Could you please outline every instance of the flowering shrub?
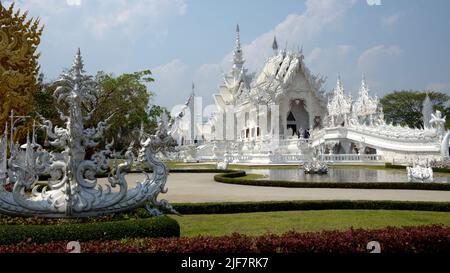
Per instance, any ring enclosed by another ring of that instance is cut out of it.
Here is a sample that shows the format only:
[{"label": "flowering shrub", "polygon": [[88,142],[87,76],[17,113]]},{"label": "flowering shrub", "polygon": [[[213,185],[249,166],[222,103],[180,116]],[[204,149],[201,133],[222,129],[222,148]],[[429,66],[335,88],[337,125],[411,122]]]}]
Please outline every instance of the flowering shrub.
[{"label": "flowering shrub", "polygon": [[[330,231],[299,233],[293,231],[280,235],[267,234],[262,236],[252,237],[235,233],[229,236],[214,237],[210,236],[203,236],[191,238],[184,237],[176,238],[148,238],[81,242],[81,253],[110,253],[114,252],[129,253],[141,252],[150,253],[367,253],[366,244],[371,241],[379,241],[382,253],[450,253],[450,228],[437,225],[427,226],[398,228],[392,227],[376,230],[352,229],[344,231]],[[42,244],[23,242],[19,244],[4,246],[0,246],[0,252],[32,252],[37,253],[48,252],[66,252],[67,240]]]}]

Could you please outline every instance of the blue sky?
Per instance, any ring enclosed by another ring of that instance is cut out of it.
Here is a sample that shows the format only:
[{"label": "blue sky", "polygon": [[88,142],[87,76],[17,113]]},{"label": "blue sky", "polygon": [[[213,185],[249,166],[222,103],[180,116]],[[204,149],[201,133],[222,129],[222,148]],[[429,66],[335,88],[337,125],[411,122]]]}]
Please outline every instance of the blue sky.
[{"label": "blue sky", "polygon": [[[40,17],[45,27],[40,47],[42,71],[48,80],[56,78],[63,68],[69,67],[77,47],[81,47],[87,71],[91,73],[101,70],[117,74],[147,69],[152,70],[156,81],[148,87],[155,93],[154,103],[161,104],[169,108],[177,104],[183,103],[191,91],[191,81],[195,82],[197,95],[203,95],[205,104],[212,103],[212,96],[220,82],[222,71],[228,71],[235,37],[235,25],[239,22],[246,65],[250,72],[258,72],[267,56],[271,54],[271,41],[276,34],[280,46],[289,50],[303,46],[306,62],[313,73],[325,75],[327,79],[326,90],[331,90],[335,85],[337,73],[341,74],[346,90],[355,95],[358,89],[362,73],[366,73],[369,84],[373,92],[380,96],[397,89],[432,89],[450,94],[450,1],[446,0],[283,0],[279,1],[269,0],[107,0],[17,0],[15,6],[29,10],[30,15]],[[7,5],[12,1],[1,1]]]}]

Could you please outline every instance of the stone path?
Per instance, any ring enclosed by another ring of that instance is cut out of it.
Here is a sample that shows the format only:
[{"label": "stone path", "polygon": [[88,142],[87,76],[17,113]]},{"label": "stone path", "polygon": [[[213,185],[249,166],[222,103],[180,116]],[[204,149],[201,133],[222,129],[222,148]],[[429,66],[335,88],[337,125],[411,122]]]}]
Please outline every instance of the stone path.
[{"label": "stone path", "polygon": [[[310,188],[292,188],[270,187],[235,185],[216,182],[213,179],[214,173],[174,173],[169,175],[168,180],[166,185],[169,190],[167,194],[162,194],[158,197],[169,200],[171,203],[192,202],[208,202],[265,201],[300,200],[387,200],[410,201],[445,201],[450,202],[450,191],[397,190],[357,189],[332,189]],[[134,187],[134,182],[142,179],[144,175],[138,174],[130,174],[126,176],[130,187]]]}]

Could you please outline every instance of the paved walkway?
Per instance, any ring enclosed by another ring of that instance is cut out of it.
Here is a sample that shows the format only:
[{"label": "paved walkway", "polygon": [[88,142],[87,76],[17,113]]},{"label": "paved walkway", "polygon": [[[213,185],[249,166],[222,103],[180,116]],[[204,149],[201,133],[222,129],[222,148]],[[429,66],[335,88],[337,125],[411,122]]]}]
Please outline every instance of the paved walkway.
[{"label": "paved walkway", "polygon": [[[450,202],[450,191],[397,190],[359,189],[334,189],[312,188],[292,188],[270,187],[235,185],[216,182],[213,179],[214,173],[173,173],[170,174],[166,185],[169,189],[167,194],[162,194],[158,197],[169,200],[171,203],[190,202],[212,202],[255,201],[308,200],[387,200],[410,201],[445,201]],[[142,180],[143,176],[139,174],[130,174],[126,176],[130,187],[134,187],[134,181]]]}]

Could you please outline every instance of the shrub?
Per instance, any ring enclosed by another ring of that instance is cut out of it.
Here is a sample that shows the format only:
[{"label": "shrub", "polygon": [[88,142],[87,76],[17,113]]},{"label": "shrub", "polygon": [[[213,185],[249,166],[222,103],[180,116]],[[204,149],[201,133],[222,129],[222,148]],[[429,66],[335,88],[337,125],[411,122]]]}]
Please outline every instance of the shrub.
[{"label": "shrub", "polygon": [[[81,252],[86,253],[138,252],[155,253],[367,253],[366,245],[371,241],[379,241],[382,253],[434,253],[450,253],[450,229],[438,225],[428,226],[397,228],[391,227],[375,230],[351,229],[344,231],[330,231],[299,233],[293,231],[280,235],[269,234],[253,237],[235,233],[229,236],[214,237],[210,236],[205,236],[189,238],[184,237],[176,238],[145,238],[136,240],[108,241],[101,241],[97,240],[81,243]],[[0,246],[0,252],[66,252],[67,240],[42,244],[24,242],[16,245]]]},{"label": "shrub", "polygon": [[423,202],[401,201],[371,201],[359,200],[355,201],[345,200],[330,200],[310,201],[297,200],[295,201],[274,201],[252,202],[234,202],[212,203],[184,203],[174,204],[174,208],[181,214],[215,214],[236,213],[259,212],[279,211],[310,210],[350,209],[379,210],[377,209],[390,210],[405,210],[428,211],[450,211],[450,202]]},{"label": "shrub", "polygon": [[97,240],[110,240],[126,238],[153,237],[172,237],[180,235],[180,228],[177,221],[168,217],[161,216],[161,217],[115,221],[70,224],[50,225],[0,225],[0,245],[13,244],[23,241],[37,243],[41,243],[53,241],[70,240],[82,241]]}]

